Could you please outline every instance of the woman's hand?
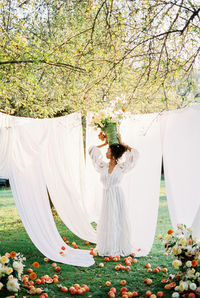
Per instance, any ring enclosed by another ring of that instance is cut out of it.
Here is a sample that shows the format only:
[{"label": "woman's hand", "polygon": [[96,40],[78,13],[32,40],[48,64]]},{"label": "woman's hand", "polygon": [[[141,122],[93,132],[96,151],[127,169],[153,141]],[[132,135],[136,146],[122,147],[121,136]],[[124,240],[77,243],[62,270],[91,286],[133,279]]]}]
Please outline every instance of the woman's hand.
[{"label": "woman's hand", "polygon": [[101,131],[98,136],[98,138],[102,141],[107,141],[107,137],[103,131]]},{"label": "woman's hand", "polygon": [[107,139],[107,138],[106,134],[102,131],[101,131],[98,136],[98,138],[102,141],[104,141],[104,143],[96,147],[100,148],[107,145],[108,144]]},{"label": "woman's hand", "polygon": [[131,151],[132,149],[130,146],[126,145],[124,146],[128,149],[127,150]]}]

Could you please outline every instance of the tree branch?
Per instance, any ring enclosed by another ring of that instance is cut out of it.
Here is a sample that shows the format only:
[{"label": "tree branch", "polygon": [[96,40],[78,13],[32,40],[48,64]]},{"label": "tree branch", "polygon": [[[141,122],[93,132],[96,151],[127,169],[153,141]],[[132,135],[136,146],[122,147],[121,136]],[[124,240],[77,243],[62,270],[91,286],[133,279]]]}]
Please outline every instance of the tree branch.
[{"label": "tree branch", "polygon": [[0,65],[13,64],[24,64],[22,63],[26,64],[30,63],[31,64],[36,63],[34,64],[42,63],[53,66],[60,67],[66,67],[74,70],[75,71],[80,71],[85,72],[86,70],[82,68],[74,66],[71,65],[66,63],[62,63],[58,62],[59,63],[48,62],[44,60],[12,60],[10,61],[0,61]]},{"label": "tree branch", "polygon": [[195,10],[188,20],[185,25],[181,31],[181,36],[185,30],[193,20],[195,17],[196,15],[197,17],[200,11],[200,7],[198,10]]}]

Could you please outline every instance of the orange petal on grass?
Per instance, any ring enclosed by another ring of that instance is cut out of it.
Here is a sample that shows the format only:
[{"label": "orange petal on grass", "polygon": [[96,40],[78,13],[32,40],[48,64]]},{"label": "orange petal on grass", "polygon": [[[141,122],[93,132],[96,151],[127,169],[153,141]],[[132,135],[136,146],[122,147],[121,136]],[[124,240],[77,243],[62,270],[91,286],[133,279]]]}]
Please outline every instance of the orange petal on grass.
[{"label": "orange petal on grass", "polygon": [[31,265],[35,268],[39,268],[39,263],[37,262],[35,262]]},{"label": "orange petal on grass", "polygon": [[13,258],[17,257],[16,256],[16,252],[15,251],[11,251],[10,253],[10,257]]},{"label": "orange petal on grass", "polygon": [[176,287],[176,282],[172,282],[169,284],[171,287],[172,288]]},{"label": "orange petal on grass", "polygon": [[171,284],[167,284],[163,287],[167,290],[171,290],[172,286],[171,288]]},{"label": "orange petal on grass", "polygon": [[31,272],[29,275],[30,279],[34,279],[33,280],[37,278],[37,274],[35,272]]},{"label": "orange petal on grass", "polygon": [[169,281],[169,279],[163,279],[162,278],[161,283],[168,283]]}]

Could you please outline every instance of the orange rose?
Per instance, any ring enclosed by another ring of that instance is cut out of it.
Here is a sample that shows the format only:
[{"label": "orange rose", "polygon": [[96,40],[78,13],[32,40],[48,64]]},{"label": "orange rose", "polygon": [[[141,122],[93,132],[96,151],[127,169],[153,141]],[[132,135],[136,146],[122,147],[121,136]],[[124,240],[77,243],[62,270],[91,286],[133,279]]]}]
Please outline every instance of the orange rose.
[{"label": "orange rose", "polygon": [[171,229],[167,231],[169,232],[168,233],[169,235],[173,233],[173,230]]},{"label": "orange rose", "polygon": [[31,265],[35,268],[39,268],[39,263],[37,262],[35,262]]},{"label": "orange rose", "polygon": [[10,257],[13,258],[17,257],[16,256],[16,252],[15,251],[11,251],[10,253]]},{"label": "orange rose", "polygon": [[198,265],[198,261],[196,260],[192,260],[192,266],[195,267]]},{"label": "orange rose", "polygon": [[35,272],[31,272],[29,275],[30,279],[34,279],[33,280],[37,278],[37,274]]}]

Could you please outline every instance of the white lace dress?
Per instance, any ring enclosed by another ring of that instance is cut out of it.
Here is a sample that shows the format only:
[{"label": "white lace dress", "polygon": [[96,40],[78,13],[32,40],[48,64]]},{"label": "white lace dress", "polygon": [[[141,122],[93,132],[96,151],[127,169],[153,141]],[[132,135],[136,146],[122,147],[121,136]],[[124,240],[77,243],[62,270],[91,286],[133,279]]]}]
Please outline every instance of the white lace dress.
[{"label": "white lace dress", "polygon": [[117,164],[114,168],[111,174],[108,173],[108,166],[110,165],[102,160],[103,157],[101,151],[95,146],[89,147],[89,153],[92,160],[95,168],[100,174],[100,178],[103,185],[103,201],[102,205],[100,218],[99,222],[97,226],[97,245],[95,249],[100,256],[107,256],[111,255],[114,256],[118,255],[125,256],[130,255],[133,251],[133,247],[129,240],[129,228],[124,197],[120,184],[124,174],[133,168],[138,157],[138,152],[135,148],[130,151],[128,149],[126,153],[126,160],[123,162]]}]

